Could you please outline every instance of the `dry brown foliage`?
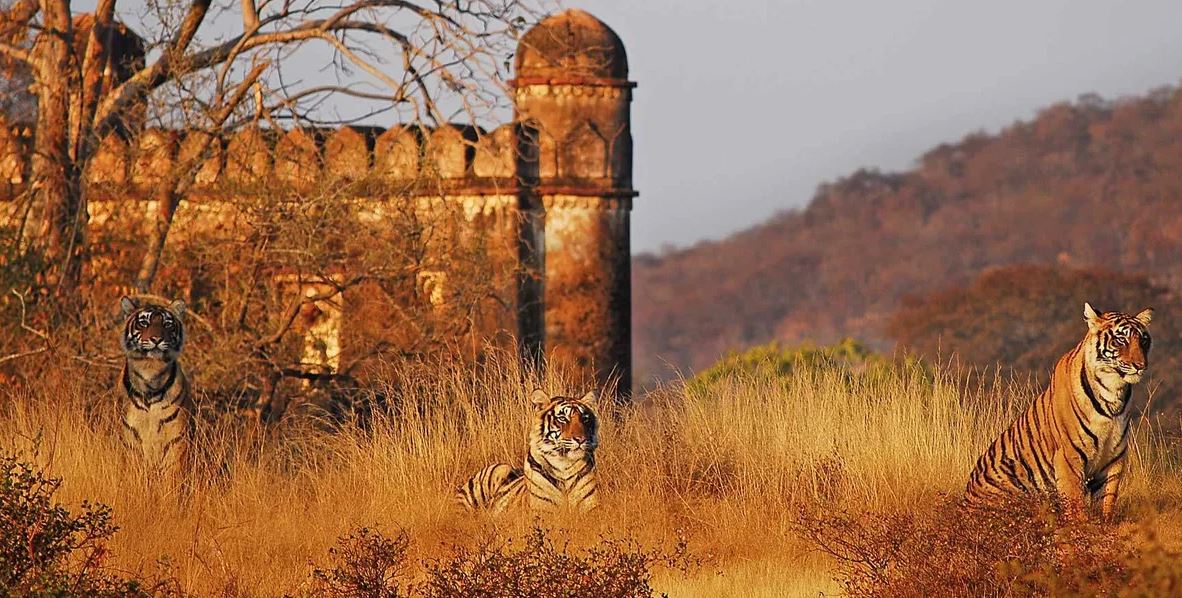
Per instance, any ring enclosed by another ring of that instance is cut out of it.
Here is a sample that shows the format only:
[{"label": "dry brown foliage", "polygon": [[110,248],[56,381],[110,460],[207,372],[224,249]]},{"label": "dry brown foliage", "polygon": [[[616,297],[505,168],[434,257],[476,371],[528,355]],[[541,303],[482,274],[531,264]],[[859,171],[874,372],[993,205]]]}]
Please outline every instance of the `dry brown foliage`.
[{"label": "dry brown foliage", "polygon": [[1140,529],[1136,531],[1096,521],[1076,521],[1065,517],[1056,503],[1041,497],[1020,497],[991,509],[967,510],[951,498],[938,501],[930,509],[882,513],[829,510],[815,506],[801,510],[794,522],[798,533],[836,561],[836,580],[850,597],[894,596],[904,598],[933,596],[970,597],[993,596],[1135,596],[1170,595],[1182,588],[1182,568],[1177,555]]},{"label": "dry brown foliage", "polygon": [[907,351],[931,360],[952,357],[978,372],[1011,367],[1016,375],[1045,383],[1057,359],[1083,337],[1086,327],[1082,319],[1082,305],[1086,300],[1098,309],[1135,313],[1145,307],[1153,307],[1160,316],[1149,326],[1153,338],[1149,377],[1136,391],[1137,406],[1144,406],[1148,388],[1155,397],[1148,406],[1150,411],[1176,413],[1182,406],[1176,395],[1182,381],[1178,375],[1182,361],[1182,322],[1174,315],[1182,312],[1182,305],[1169,290],[1153,283],[1146,277],[1101,270],[1087,271],[1041,266],[1022,265],[988,269],[966,287],[944,289],[924,295],[903,298],[902,306],[892,318],[887,330]]}]

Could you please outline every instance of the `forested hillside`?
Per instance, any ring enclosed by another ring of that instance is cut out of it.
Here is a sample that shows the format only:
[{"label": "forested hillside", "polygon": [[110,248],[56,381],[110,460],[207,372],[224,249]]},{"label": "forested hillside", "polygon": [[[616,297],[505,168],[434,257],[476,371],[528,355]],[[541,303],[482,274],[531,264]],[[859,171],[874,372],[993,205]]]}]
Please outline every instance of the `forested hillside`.
[{"label": "forested hillside", "polygon": [[[670,367],[701,369],[726,351],[772,340],[830,342],[849,335],[884,350],[896,345],[889,325],[904,297],[912,297],[912,307],[923,304],[923,295],[967,285],[990,267],[1030,263],[1073,271],[1099,270],[1143,276],[1168,294],[1182,285],[1182,94],[1169,87],[1143,97],[1109,102],[1092,95],[1045,109],[1031,122],[1017,123],[995,135],[973,134],[954,144],[941,145],[922,156],[913,170],[896,174],[861,171],[820,187],[807,208],[780,214],[765,223],[716,242],[707,242],[662,256],[643,255],[635,258],[634,306],[638,382],[670,374]],[[1103,305],[1107,308],[1139,309],[1140,305]],[[1047,339],[1058,348],[1072,339]],[[1045,331],[1063,330],[1053,321]],[[1073,304],[1064,313],[1081,310]]]}]

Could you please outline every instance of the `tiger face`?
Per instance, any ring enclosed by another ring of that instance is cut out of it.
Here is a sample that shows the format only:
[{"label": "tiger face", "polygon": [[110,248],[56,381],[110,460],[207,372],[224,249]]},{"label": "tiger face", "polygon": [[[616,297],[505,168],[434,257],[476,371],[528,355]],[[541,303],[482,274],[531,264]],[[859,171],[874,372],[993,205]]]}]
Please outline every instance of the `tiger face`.
[{"label": "tiger face", "polygon": [[184,341],[184,330],[181,318],[185,309],[185,304],[181,301],[174,301],[167,307],[155,305],[141,305],[129,297],[123,297],[120,302],[125,321],[121,342],[121,346],[129,358],[138,359],[154,359],[168,362],[175,361],[181,352]]},{"label": "tiger face", "polygon": [[598,431],[598,419],[593,407],[595,396],[593,391],[578,399],[566,397],[552,397],[540,390],[535,390],[530,399],[537,410],[530,436],[532,445],[546,455],[559,456],[569,459],[580,459],[593,454],[599,444]]},{"label": "tiger face", "polygon": [[1145,309],[1133,316],[1119,312],[1098,312],[1089,304],[1085,303],[1084,314],[1089,330],[1088,354],[1096,368],[1096,372],[1101,378],[1117,376],[1126,384],[1140,383],[1148,366],[1148,356],[1151,345],[1151,338],[1147,328],[1153,317],[1152,307]]}]

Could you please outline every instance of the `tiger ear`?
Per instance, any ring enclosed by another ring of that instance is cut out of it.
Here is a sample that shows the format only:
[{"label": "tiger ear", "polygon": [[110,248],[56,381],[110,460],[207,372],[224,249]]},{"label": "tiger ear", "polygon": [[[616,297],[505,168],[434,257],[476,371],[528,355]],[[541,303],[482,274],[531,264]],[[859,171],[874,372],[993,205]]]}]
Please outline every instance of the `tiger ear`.
[{"label": "tiger ear", "polygon": [[586,394],[582,396],[580,400],[581,402],[589,405],[593,405],[597,402],[597,398],[596,394],[594,390],[589,390]]},{"label": "tiger ear", "polygon": [[134,300],[127,296],[122,296],[120,300],[120,306],[122,315],[126,317],[135,311],[138,307]]},{"label": "tiger ear", "polygon": [[169,310],[173,312],[178,318],[183,317],[187,307],[184,301],[180,300],[176,300],[169,304]]},{"label": "tiger ear", "polygon": [[544,407],[550,403],[551,399],[550,395],[541,389],[534,389],[530,395],[530,402],[539,409]]},{"label": "tiger ear", "polygon": [[1083,312],[1084,318],[1090,330],[1095,330],[1099,324],[1100,316],[1094,308],[1087,302],[1085,302]]},{"label": "tiger ear", "polygon": [[1146,308],[1141,311],[1134,316],[1142,325],[1148,326],[1152,320],[1154,312],[1154,308]]}]

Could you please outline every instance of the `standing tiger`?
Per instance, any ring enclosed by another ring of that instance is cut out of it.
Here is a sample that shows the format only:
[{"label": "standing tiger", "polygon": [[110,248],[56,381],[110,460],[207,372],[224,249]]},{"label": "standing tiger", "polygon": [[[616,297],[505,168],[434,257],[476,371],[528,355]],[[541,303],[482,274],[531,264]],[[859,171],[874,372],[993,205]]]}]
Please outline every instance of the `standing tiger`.
[{"label": "standing tiger", "polygon": [[187,378],[178,360],[184,344],[184,329],[181,317],[185,310],[185,303],[176,300],[167,307],[139,303],[128,297],[123,297],[120,302],[125,321],[121,339],[125,360],[121,375],[121,385],[126,397],[122,420],[124,443],[142,457],[149,471],[177,481],[189,456],[192,420],[194,409]]},{"label": "standing tiger", "polygon": [[592,390],[579,399],[557,396],[553,397],[541,390],[535,390],[529,399],[536,409],[528,432],[528,445],[523,468],[516,468],[504,463],[493,464],[482,469],[457,491],[456,500],[470,511],[483,510],[498,514],[524,501],[531,511],[552,513],[566,510],[586,513],[598,505],[594,452],[598,446],[598,419],[593,407],[596,397]]},{"label": "standing tiger", "polygon": [[1056,491],[1070,511],[1080,515],[1087,496],[1093,507],[1099,502],[1103,519],[1112,518],[1126,455],[1132,385],[1141,381],[1147,368],[1151,340],[1147,328],[1154,311],[1148,308],[1132,316],[1117,312],[1098,313],[1085,302],[1084,315],[1088,330],[1082,341],[1058,360],[1049,385],[978,460],[965,490],[968,505],[990,504],[1005,496],[1025,492]]}]

